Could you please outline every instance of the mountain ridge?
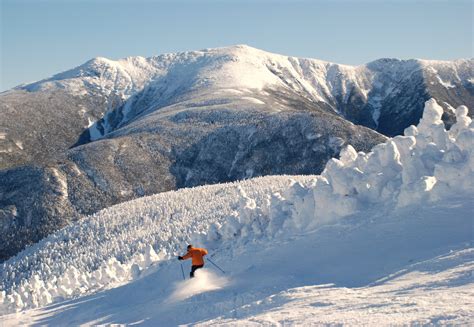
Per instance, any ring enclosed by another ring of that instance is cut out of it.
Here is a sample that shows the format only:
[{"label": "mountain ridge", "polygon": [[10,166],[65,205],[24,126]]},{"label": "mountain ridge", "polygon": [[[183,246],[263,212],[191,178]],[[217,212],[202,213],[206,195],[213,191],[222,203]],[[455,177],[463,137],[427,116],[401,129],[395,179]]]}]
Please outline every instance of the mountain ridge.
[{"label": "mountain ridge", "polygon": [[[107,95],[116,94],[124,102],[133,101],[133,97],[145,92],[156,99],[161,98],[158,103],[150,104],[157,107],[172,103],[178,99],[171,99],[167,102],[162,99],[205,88],[228,89],[238,88],[257,89],[286,87],[314,102],[323,102],[352,122],[378,129],[383,103],[400,82],[406,83],[403,76],[409,76],[420,71],[423,84],[429,71],[430,84],[436,83],[443,88],[454,88],[455,84],[472,86],[472,79],[474,63],[473,59],[461,59],[453,61],[442,61],[411,59],[406,60],[381,58],[362,65],[355,66],[345,65],[315,59],[294,57],[275,54],[243,45],[235,46],[165,54],[151,57],[129,57],[115,61],[101,57],[95,58],[76,68],[36,83],[25,87],[30,90],[47,87],[48,83],[64,81],[63,77],[85,78],[92,77],[91,87],[101,88]],[[108,124],[99,120],[95,125],[95,135],[107,133]],[[356,114],[348,108],[339,107],[353,107],[356,102],[366,103],[364,111]],[[78,86],[67,78],[63,87],[74,89]],[[394,131],[388,131],[389,136],[401,133],[405,126]],[[133,104],[127,103],[127,113]],[[462,104],[453,100],[455,106]],[[110,107],[104,117],[111,112]],[[381,133],[388,134],[383,129]],[[98,81],[93,77],[99,77]]]},{"label": "mountain ridge", "polygon": [[307,60],[328,65],[336,65],[349,68],[354,68],[366,66],[373,66],[378,63],[383,62],[418,62],[426,65],[435,64],[439,64],[460,63],[472,61],[474,58],[460,58],[449,60],[443,60],[419,58],[412,58],[404,59],[396,57],[383,57],[372,60],[366,63],[354,65],[352,64],[344,64],[326,60],[319,59],[312,57],[290,56],[283,55],[263,50],[244,44],[238,44],[229,46],[212,48],[206,48],[198,50],[189,51],[169,52],[158,55],[153,55],[148,57],[140,56],[129,56],[117,59],[113,59],[102,56],[94,57],[75,67],[53,75],[51,77],[45,78],[35,81],[20,84],[12,89],[24,88],[28,86],[45,82],[57,79],[61,79],[69,74],[73,76],[75,71],[84,69],[98,64],[107,63],[111,66],[120,66],[121,62],[127,64],[131,61],[141,62],[160,61],[165,58],[180,56],[184,56],[201,53],[209,53],[215,51],[219,51],[233,53],[239,49],[250,49],[253,51],[268,55],[277,56],[283,58],[288,58],[300,60]]},{"label": "mountain ridge", "polygon": [[[57,146],[47,152],[49,158],[73,145],[98,139],[127,121],[127,115],[135,116],[134,111],[154,110],[190,97],[197,91],[207,89],[286,89],[319,105],[325,106],[354,123],[363,125],[389,136],[401,134],[404,128],[412,124],[416,124],[421,116],[423,102],[432,97],[436,98],[445,109],[445,121],[450,125],[454,120],[454,114],[446,102],[455,107],[463,104],[474,108],[474,59],[446,61],[411,59],[407,60],[382,58],[359,66],[344,65],[316,59],[294,57],[275,54],[244,45],[227,47],[165,54],[146,58],[139,56],[113,60],[102,57],[96,57],[79,66],[40,81],[17,87],[3,94],[3,101],[9,103],[8,97],[18,98],[15,93],[25,91],[29,94],[17,96],[34,98],[37,93],[62,93],[73,102],[85,101],[85,97],[92,99],[95,104],[79,105],[67,109],[75,121],[75,125],[68,134],[69,147]],[[0,128],[8,142],[0,142],[0,168],[10,167],[9,161],[26,162],[16,157],[34,150],[36,140],[22,140],[17,136],[10,139],[4,130],[8,130],[8,122],[19,116],[9,117],[8,112],[4,124]],[[411,96],[415,101],[404,103],[406,110],[397,105],[398,95]],[[107,118],[110,114],[117,118],[118,110],[124,121],[110,123]],[[52,113],[52,118],[60,127],[61,121],[58,113]],[[19,149],[16,145],[17,141],[25,145],[25,149]],[[144,105],[136,102],[149,101]],[[41,104],[45,101],[33,99]],[[33,154],[33,159],[37,158],[38,154]],[[402,118],[397,113],[402,111]]]}]

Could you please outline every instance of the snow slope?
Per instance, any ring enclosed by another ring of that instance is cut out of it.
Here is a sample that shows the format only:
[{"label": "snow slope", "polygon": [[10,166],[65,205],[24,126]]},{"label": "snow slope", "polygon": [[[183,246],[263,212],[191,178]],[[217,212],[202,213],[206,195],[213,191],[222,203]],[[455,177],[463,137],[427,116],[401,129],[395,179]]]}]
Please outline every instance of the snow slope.
[{"label": "snow slope", "polygon": [[[135,279],[117,287],[42,308],[2,317],[5,326],[21,324],[73,325],[82,324],[131,324],[139,322],[152,326],[170,326],[199,322],[206,325],[214,324],[239,323],[244,326],[266,324],[306,325],[312,323],[360,325],[410,324],[446,323],[467,325],[473,321],[474,290],[472,283],[473,255],[469,215],[474,207],[461,198],[455,201],[444,202],[421,210],[415,208],[395,215],[351,216],[358,221],[343,221],[338,224],[323,227],[312,233],[278,238],[272,242],[252,242],[228,252],[224,249],[214,250],[213,260],[227,271],[225,277],[208,262],[205,274],[199,274],[199,279],[182,282],[179,263],[175,259],[156,262]],[[185,263],[185,274],[189,272],[189,263]],[[446,219],[447,214],[455,219]]]},{"label": "snow slope", "polygon": [[[441,323],[468,324],[473,322],[472,245],[472,213],[474,209],[474,127],[465,107],[456,109],[457,124],[447,133],[441,120],[442,110],[434,100],[429,100],[420,126],[407,128],[405,136],[398,136],[376,147],[369,153],[357,153],[349,146],[341,154],[340,159],[332,159],[321,176],[267,177],[231,184],[208,186],[155,195],[114,206],[58,232],[2,264],[1,300],[4,324],[79,324],[144,323],[150,325],[171,325],[200,322],[204,324],[295,324],[322,323],[373,324]],[[181,271],[175,256],[182,252],[187,241],[210,249],[211,258],[228,272],[223,276],[209,264],[194,281],[179,282]],[[34,308],[18,314],[11,312]]]}]

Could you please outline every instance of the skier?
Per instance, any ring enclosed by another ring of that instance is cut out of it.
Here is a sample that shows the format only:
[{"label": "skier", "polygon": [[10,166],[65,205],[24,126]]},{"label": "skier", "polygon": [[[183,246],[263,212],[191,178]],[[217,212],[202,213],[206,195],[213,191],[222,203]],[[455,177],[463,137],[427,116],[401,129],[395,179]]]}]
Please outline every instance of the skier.
[{"label": "skier", "polygon": [[208,253],[207,249],[201,248],[195,248],[191,245],[187,245],[187,250],[188,252],[183,256],[178,256],[178,260],[185,260],[191,258],[192,258],[192,265],[190,274],[190,278],[194,278],[194,274],[197,269],[203,268],[204,264],[203,256],[207,255]]}]

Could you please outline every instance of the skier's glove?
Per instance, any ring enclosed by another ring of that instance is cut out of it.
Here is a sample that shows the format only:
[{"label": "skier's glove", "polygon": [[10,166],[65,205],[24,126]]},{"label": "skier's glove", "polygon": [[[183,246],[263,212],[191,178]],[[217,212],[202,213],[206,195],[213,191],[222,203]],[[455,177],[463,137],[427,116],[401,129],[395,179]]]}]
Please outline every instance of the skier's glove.
[{"label": "skier's glove", "polygon": [[178,260],[183,260],[183,257],[182,256],[178,256]]}]

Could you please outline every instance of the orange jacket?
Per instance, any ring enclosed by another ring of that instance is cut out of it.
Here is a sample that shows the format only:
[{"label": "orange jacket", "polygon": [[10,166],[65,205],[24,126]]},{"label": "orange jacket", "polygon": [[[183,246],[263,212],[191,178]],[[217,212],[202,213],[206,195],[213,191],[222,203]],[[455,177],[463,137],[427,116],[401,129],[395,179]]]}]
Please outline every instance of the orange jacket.
[{"label": "orange jacket", "polygon": [[192,258],[192,264],[193,266],[198,265],[204,265],[204,261],[203,256],[207,255],[208,253],[209,252],[205,249],[201,248],[195,248],[191,247],[188,251],[183,257],[184,260],[191,258]]}]

